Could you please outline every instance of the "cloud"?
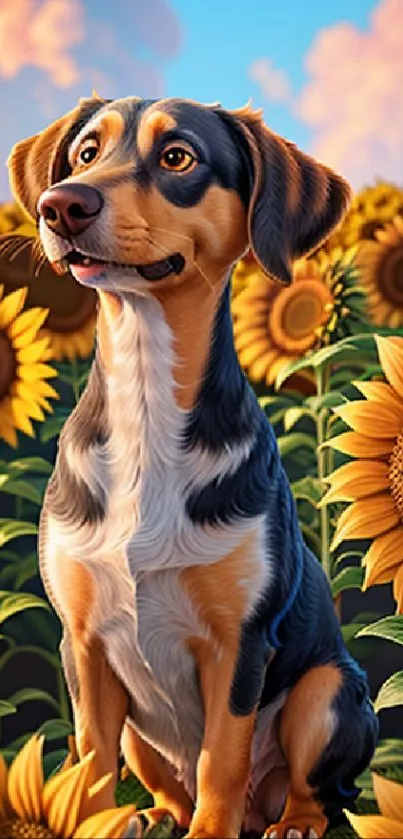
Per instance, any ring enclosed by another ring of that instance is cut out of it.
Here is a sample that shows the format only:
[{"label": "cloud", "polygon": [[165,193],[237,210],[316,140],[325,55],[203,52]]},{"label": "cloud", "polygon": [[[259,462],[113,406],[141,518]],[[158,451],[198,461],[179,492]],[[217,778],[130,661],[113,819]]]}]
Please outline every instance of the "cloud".
[{"label": "cloud", "polygon": [[294,104],[294,112],[313,132],[311,149],[315,156],[338,169],[356,186],[373,182],[377,175],[402,182],[403,138],[403,99],[401,91],[403,75],[403,0],[380,0],[370,16],[368,28],[363,30],[344,22],[323,29],[316,37],[306,57],[305,68],[310,77]]},{"label": "cloud", "polygon": [[49,76],[56,87],[67,88],[78,82],[80,75],[79,65],[70,50],[82,42],[85,36],[83,8],[78,0],[15,0],[2,0],[0,7],[0,75],[7,79],[13,79],[24,67],[36,67]]},{"label": "cloud", "polygon": [[269,101],[287,104],[291,103],[292,97],[291,86],[287,74],[284,70],[276,68],[272,60],[268,58],[261,58],[255,60],[248,69],[248,77],[259,86],[262,97]]},{"label": "cloud", "polygon": [[128,7],[134,21],[134,31],[145,46],[162,58],[167,59],[173,58],[179,51],[182,41],[182,31],[175,13],[166,0],[147,0],[146,3],[139,2],[135,3],[131,2]]}]

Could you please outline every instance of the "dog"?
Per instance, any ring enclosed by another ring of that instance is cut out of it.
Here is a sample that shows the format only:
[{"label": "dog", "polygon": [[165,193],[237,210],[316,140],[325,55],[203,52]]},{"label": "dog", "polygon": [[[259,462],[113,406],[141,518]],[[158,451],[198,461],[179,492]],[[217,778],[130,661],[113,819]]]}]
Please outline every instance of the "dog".
[{"label": "dog", "polygon": [[93,95],[41,133],[16,145],[9,158],[10,183],[18,201],[38,222],[44,253],[57,271],[70,269],[76,280],[98,292],[97,347],[86,389],[61,432],[54,472],[48,484],[41,515],[39,545],[41,573],[47,593],[63,624],[62,661],[73,708],[79,758],[95,749],[94,778],[110,773],[97,798],[98,806],[113,807],[120,748],[129,766],[154,797],[154,806],[142,814],[148,824],[168,811],[190,837],[237,837],[242,829],[279,837],[323,836],[330,815],[352,802],[358,791],[353,783],[372,758],[378,729],[365,677],[344,646],[325,574],[301,536],[296,510],[272,430],[238,364],[232,337],[229,278],[233,264],[250,248],[263,271],[283,285],[292,282],[292,260],[316,249],[341,219],[349,202],[350,188],[342,178],[269,130],[250,105],[235,111],[179,99],[143,100],[135,97],[108,101]]}]

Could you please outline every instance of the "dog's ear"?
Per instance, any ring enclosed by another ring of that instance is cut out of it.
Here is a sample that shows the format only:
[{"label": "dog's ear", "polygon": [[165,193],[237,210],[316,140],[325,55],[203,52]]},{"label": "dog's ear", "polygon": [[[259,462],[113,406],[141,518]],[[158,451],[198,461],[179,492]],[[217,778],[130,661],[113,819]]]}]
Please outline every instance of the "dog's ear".
[{"label": "dog's ear", "polygon": [[35,220],[37,213],[37,203],[40,196],[46,188],[68,176],[70,171],[67,159],[67,150],[69,145],[84,125],[107,101],[97,97],[89,99],[81,99],[77,107],[53,123],[46,129],[34,136],[17,143],[13,148],[7,161],[11,189],[14,196],[24,211]]},{"label": "dog's ear", "polygon": [[292,279],[292,261],[314,250],[341,220],[348,206],[351,195],[351,189],[346,181],[330,169],[299,150],[294,144],[281,138],[266,127],[260,114],[247,106],[237,111],[225,112],[236,123],[238,136],[250,175],[250,196],[248,214],[248,231],[250,246],[257,261],[266,274],[284,284],[289,284]]}]

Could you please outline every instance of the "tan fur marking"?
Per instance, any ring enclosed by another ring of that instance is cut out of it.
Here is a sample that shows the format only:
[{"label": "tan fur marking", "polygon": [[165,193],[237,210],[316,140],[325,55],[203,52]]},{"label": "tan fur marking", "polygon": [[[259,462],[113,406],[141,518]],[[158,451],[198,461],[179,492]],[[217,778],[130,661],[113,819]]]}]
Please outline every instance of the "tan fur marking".
[{"label": "tan fur marking", "polygon": [[[127,764],[131,770],[153,796],[154,800],[154,809],[165,811],[170,813],[178,824],[185,828],[189,826],[193,810],[193,805],[183,786],[174,776],[158,752],[141,738],[127,722],[124,727],[121,742],[122,750]],[[149,814],[146,809],[143,814]]]},{"label": "tan fur marking", "polygon": [[205,731],[197,771],[197,804],[188,837],[238,837],[244,813],[246,786],[250,763],[250,755],[256,712],[244,717],[235,717],[230,710],[230,692],[237,659],[241,622],[246,612],[248,600],[247,585],[239,583],[242,577],[251,588],[258,573],[257,563],[248,564],[256,553],[256,534],[252,534],[229,556],[209,568],[198,566],[182,571],[181,578],[202,620],[211,630],[211,642],[198,638],[189,639],[188,644],[197,664],[205,710]]},{"label": "tan fur marking", "polygon": [[137,145],[141,156],[146,157],[149,153],[158,137],[162,134],[175,128],[177,123],[173,116],[166,112],[161,110],[155,110],[151,109],[146,111],[139,124],[137,135]]},{"label": "tan fur marking", "polygon": [[104,367],[108,372],[112,372],[113,368],[113,355],[111,337],[114,327],[114,323],[118,318],[122,311],[123,305],[121,299],[110,291],[99,291],[99,306],[97,322],[97,333],[99,350]]},{"label": "tan fur marking", "polygon": [[317,831],[318,836],[322,836],[327,824],[322,805],[314,797],[315,790],[310,787],[307,780],[333,734],[330,714],[333,702],[341,686],[342,676],[339,669],[330,664],[313,668],[304,674],[291,691],[285,703],[280,724],[280,739],[290,770],[290,788],[284,812],[279,823],[268,828],[265,835],[269,835],[271,830],[277,830],[279,839],[286,835],[286,831],[292,827],[299,829],[304,836],[310,827]]}]

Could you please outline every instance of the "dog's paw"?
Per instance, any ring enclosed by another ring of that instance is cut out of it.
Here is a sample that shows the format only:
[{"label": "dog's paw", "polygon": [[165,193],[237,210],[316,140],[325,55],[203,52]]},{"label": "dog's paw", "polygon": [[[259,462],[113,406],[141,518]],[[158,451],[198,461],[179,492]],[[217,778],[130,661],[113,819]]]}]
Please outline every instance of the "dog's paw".
[{"label": "dog's paw", "polygon": [[264,839],[322,839],[323,835],[323,829],[304,825],[297,827],[285,821],[272,826],[267,829],[264,834]]}]

